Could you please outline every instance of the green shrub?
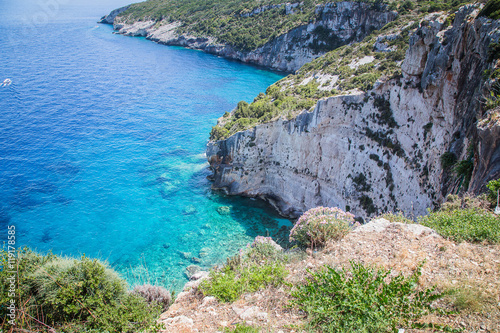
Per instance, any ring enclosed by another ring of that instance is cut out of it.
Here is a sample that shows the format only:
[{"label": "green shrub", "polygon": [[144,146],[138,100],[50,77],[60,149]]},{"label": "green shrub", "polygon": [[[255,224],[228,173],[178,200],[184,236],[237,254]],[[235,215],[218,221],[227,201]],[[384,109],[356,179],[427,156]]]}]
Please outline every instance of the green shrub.
[{"label": "green shrub", "polygon": [[338,208],[317,207],[309,210],[300,217],[290,232],[290,242],[295,241],[300,245],[313,248],[314,247],[320,247],[325,245],[328,240],[338,240],[342,238],[352,229],[354,222],[354,215],[345,212]]},{"label": "green shrub", "polygon": [[492,206],[496,206],[498,202],[498,191],[500,191],[500,178],[496,180],[492,180],[488,182],[487,187],[489,191],[488,196],[489,201],[491,202]]},{"label": "green shrub", "polygon": [[41,302],[41,309],[47,316],[50,322],[61,322],[77,320],[86,320],[96,310],[104,305],[124,296],[126,289],[125,282],[113,271],[100,262],[83,257],[81,260],[59,258],[46,263],[31,274],[30,279],[34,293]]},{"label": "green shrub", "polygon": [[280,286],[284,281],[284,279],[288,273],[283,264],[277,263],[265,263],[261,265],[253,263],[249,265],[238,265],[237,267],[225,266],[221,269],[212,270],[209,279],[203,281],[199,289],[206,295],[215,296],[219,301],[226,302],[233,302],[239,298],[243,293],[252,292],[271,286]]},{"label": "green shrub", "polygon": [[456,155],[452,152],[446,152],[442,154],[440,158],[441,165],[444,170],[447,170],[455,165],[457,161],[457,159]]},{"label": "green shrub", "polygon": [[216,141],[219,140],[223,139],[229,136],[229,130],[223,127],[217,126],[213,126],[212,129],[210,133],[210,140]]},{"label": "green shrub", "polygon": [[484,16],[488,17],[492,19],[500,19],[500,0],[490,0],[481,11],[478,16]]},{"label": "green shrub", "polygon": [[430,212],[428,215],[418,218],[418,222],[435,230],[442,236],[458,242],[466,241],[471,242],[479,242],[500,243],[500,218],[485,210],[472,208],[465,209],[445,210],[434,212]]},{"label": "green shrub", "polygon": [[421,317],[435,311],[430,304],[441,296],[435,293],[433,288],[420,291],[416,289],[421,266],[407,279],[402,275],[391,277],[389,271],[383,269],[377,270],[365,267],[361,264],[351,262],[351,270],[337,270],[328,266],[317,272],[313,272],[305,285],[299,287],[292,293],[293,299],[292,304],[307,314],[310,327],[321,332],[395,332],[400,327],[410,327]]},{"label": "green shrub", "polygon": [[[129,294],[126,289],[126,283],[105,263],[84,257],[80,259],[64,258],[50,254],[46,255],[40,255],[24,247],[16,252],[18,268],[15,270],[19,281],[17,286],[15,299],[18,310],[17,314],[25,313],[37,320],[18,321],[19,328],[25,328],[37,327],[40,321],[51,326],[59,327],[68,332],[76,332],[83,331],[82,327],[102,331],[116,332],[143,331],[155,330],[155,322],[161,311],[161,307],[156,303],[149,304],[143,299],[138,296]],[[6,279],[11,272],[5,269],[8,265],[9,252],[0,251],[0,264],[3,268],[0,272],[2,297],[0,301],[0,314],[6,315],[6,302],[10,301],[5,292],[10,287]]]},{"label": "green shrub", "polygon": [[226,333],[259,333],[260,331],[260,329],[256,327],[247,325],[245,324],[237,323],[234,328],[224,328],[223,332]]},{"label": "green shrub", "polygon": [[226,265],[219,269],[215,269],[210,272],[210,279],[204,280],[199,289],[206,295],[211,295],[223,302],[232,302],[238,299],[243,293],[256,291],[271,286],[278,286],[284,283],[284,279],[288,273],[284,264],[289,260],[288,256],[281,250],[283,249],[268,237],[257,237],[254,242],[235,256],[227,259]]}]

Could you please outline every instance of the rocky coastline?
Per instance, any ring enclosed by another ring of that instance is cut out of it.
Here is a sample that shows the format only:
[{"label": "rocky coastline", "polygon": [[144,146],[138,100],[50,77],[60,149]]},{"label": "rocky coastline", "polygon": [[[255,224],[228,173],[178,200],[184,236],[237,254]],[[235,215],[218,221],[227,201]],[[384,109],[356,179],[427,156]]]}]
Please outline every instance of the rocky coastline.
[{"label": "rocky coastline", "polygon": [[[112,24],[117,33],[127,36],[135,36],[144,37],[160,44],[185,47],[200,50],[212,54],[279,71],[293,72],[312,60],[337,47],[353,42],[359,42],[371,32],[380,28],[397,17],[397,13],[390,11],[383,7],[375,8],[372,4],[360,2],[340,2],[316,6],[315,13],[319,19],[314,22],[297,27],[254,50],[248,51],[239,50],[229,45],[219,42],[211,36],[197,36],[179,33],[177,29],[183,22],[175,22],[148,20],[129,22],[126,16],[120,16],[128,7],[117,9],[101,19],[100,23]],[[326,31],[331,35],[326,41],[322,36]],[[322,35],[317,33],[321,29]]]},{"label": "rocky coastline", "polygon": [[[452,23],[447,22],[447,13],[431,14],[424,18],[410,37],[408,50],[401,64],[402,76],[395,78],[380,78],[370,92],[352,91],[341,95],[319,100],[313,109],[305,111],[291,120],[281,118],[235,134],[224,140],[209,142],[207,149],[207,156],[214,174],[214,188],[223,189],[229,194],[263,198],[274,206],[285,216],[294,217],[315,206],[337,206],[365,219],[387,211],[401,210],[411,216],[424,215],[428,207],[437,207],[449,193],[470,190],[477,194],[484,190],[485,182],[499,177],[499,153],[498,120],[489,121],[478,127],[476,121],[483,118],[481,102],[488,91],[484,71],[495,65],[489,60],[489,46],[500,39],[500,21],[477,16],[480,9],[474,5],[466,5],[456,12]],[[451,175],[453,171],[443,167],[443,156],[446,152],[461,161],[470,161],[472,150],[474,169],[468,188],[463,189],[463,179],[455,180]]]}]

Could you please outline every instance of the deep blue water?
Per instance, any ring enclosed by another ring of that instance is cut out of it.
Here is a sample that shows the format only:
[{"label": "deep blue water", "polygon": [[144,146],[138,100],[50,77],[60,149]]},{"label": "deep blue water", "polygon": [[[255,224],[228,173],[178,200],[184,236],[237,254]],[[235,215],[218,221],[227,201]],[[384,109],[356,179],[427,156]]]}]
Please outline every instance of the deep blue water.
[{"label": "deep blue water", "polygon": [[15,224],[17,231],[17,246],[27,245],[40,251],[75,256],[83,254],[107,260],[132,284],[149,281],[177,289],[186,281],[184,273],[187,266],[195,263],[205,269],[223,261],[258,235],[274,235],[281,226],[290,224],[256,201],[239,198],[229,198],[211,191],[204,151],[210,129],[224,112],[231,110],[239,100],[250,101],[269,85],[281,78],[279,74],[229,61],[196,51],[158,45],[141,38],[131,38],[113,34],[110,26],[95,24],[100,16],[130,1],[71,1],[67,0],[15,1],[0,0],[0,83],[6,78],[13,80],[10,86],[0,87],[0,227],[5,238],[8,224]]}]

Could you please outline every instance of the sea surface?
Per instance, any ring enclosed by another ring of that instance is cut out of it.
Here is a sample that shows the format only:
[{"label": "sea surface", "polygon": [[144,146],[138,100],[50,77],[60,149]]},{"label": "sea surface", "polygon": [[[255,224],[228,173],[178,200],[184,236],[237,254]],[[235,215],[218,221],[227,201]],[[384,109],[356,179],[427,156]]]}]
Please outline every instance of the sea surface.
[{"label": "sea surface", "polygon": [[101,16],[129,2],[116,0],[102,1],[38,0],[8,1],[0,0],[0,82],[9,77],[11,84],[0,88],[0,226],[2,240],[6,239],[8,224],[16,227],[17,247],[28,246],[39,251],[74,256],[84,255],[106,260],[132,285],[148,282],[179,290],[186,281],[186,268],[192,264],[207,269],[223,262],[259,235],[285,239],[290,221],[281,218],[259,201],[225,196],[210,189],[208,165],[204,153],[210,129],[224,112],[232,110],[240,99],[249,102],[269,85],[280,79],[282,75],[192,50],[158,45],[143,38],[134,38],[113,34],[111,26],[95,23]]}]

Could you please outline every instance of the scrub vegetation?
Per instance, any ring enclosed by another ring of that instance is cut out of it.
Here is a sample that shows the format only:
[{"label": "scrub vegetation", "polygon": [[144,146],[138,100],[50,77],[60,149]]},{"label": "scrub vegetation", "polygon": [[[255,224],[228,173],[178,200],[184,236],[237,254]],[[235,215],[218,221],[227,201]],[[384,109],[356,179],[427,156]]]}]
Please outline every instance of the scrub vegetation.
[{"label": "scrub vegetation", "polygon": [[[363,91],[370,91],[378,80],[401,79],[401,65],[409,44],[409,37],[419,26],[423,17],[429,13],[441,11],[450,11],[444,27],[453,23],[453,12],[466,1],[455,0],[451,2],[445,1],[439,2],[421,1],[417,2],[407,1],[399,1],[387,2],[389,9],[398,11],[398,17],[379,30],[373,31],[362,42],[341,46],[306,64],[295,73],[284,78],[268,88],[265,93],[259,94],[252,103],[240,102],[235,110],[225,116],[220,118],[217,125],[212,128],[210,139],[215,141],[224,139],[239,131],[251,128],[256,125],[272,121],[282,117],[290,120],[303,111],[310,110],[315,106],[319,99],[343,94],[354,90]],[[396,125],[388,119],[390,127]]]},{"label": "scrub vegetation", "polygon": [[[9,306],[13,300],[16,307],[14,320],[18,330],[42,332],[51,331],[78,332],[157,332],[160,328],[156,321],[165,304],[165,298],[170,299],[169,293],[163,288],[157,287],[155,291],[161,290],[162,300],[151,296],[147,299],[142,296],[153,295],[143,288],[144,293],[128,292],[126,282],[105,263],[98,260],[85,257],[78,259],[57,256],[52,254],[42,255],[25,248],[12,253],[16,260],[12,261],[12,256],[6,250],[0,251],[0,304],[1,326],[6,332],[12,326],[9,322],[11,313]],[[16,283],[9,283],[13,275]]]}]

